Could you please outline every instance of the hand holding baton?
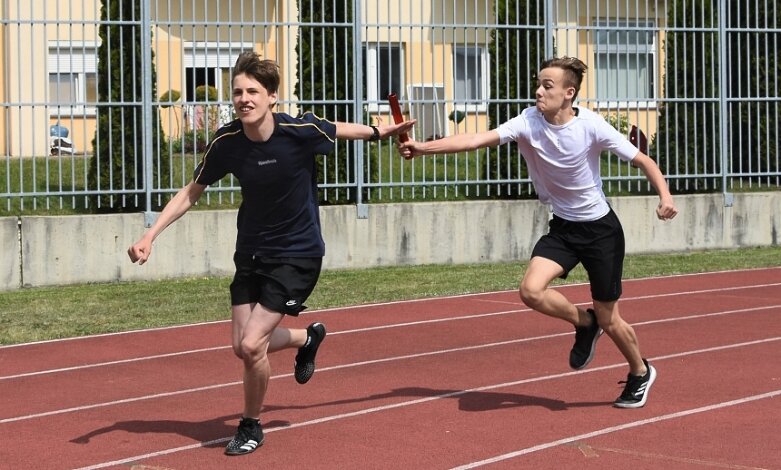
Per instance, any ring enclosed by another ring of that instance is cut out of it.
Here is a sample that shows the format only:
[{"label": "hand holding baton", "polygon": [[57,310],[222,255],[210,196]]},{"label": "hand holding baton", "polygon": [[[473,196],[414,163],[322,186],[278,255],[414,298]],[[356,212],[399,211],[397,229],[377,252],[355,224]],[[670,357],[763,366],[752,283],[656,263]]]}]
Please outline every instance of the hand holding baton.
[{"label": "hand holding baton", "polygon": [[[402,114],[398,99],[395,93],[390,93],[388,96],[388,101],[390,105],[391,110],[394,121],[397,124],[404,122],[404,118]],[[400,142],[405,142],[409,139],[407,133],[400,133],[397,137]]]},{"label": "hand holding baton", "polygon": [[[388,101],[390,105],[392,115],[395,123],[398,124],[404,121],[404,118],[402,114],[398,99],[395,93],[390,93],[388,96]],[[407,142],[409,138],[406,132],[397,135],[398,140],[402,143]],[[411,160],[414,156],[404,156],[405,160]]]}]

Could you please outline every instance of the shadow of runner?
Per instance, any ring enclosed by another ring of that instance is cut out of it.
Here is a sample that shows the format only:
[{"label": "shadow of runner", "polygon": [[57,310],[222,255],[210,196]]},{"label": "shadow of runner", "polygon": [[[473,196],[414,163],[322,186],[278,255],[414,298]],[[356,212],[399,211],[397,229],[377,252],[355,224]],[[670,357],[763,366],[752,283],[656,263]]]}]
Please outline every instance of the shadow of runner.
[{"label": "shadow of runner", "polygon": [[264,412],[297,409],[305,409],[377,401],[385,399],[404,397],[449,399],[457,399],[459,403],[459,410],[473,412],[486,411],[525,406],[537,406],[546,408],[552,411],[564,411],[570,408],[593,407],[612,405],[612,401],[578,402],[567,402],[560,400],[524,394],[478,391],[435,389],[420,387],[406,387],[394,389],[384,393],[320,403],[309,405],[286,405],[282,406],[270,405],[264,406]]},{"label": "shadow of runner", "polygon": [[[316,408],[339,405],[371,402],[393,398],[452,399],[458,400],[459,410],[469,412],[482,412],[508,408],[536,406],[546,408],[552,411],[565,411],[571,408],[607,406],[613,402],[566,402],[561,400],[523,394],[480,391],[447,390],[418,387],[403,387],[383,393],[310,405],[277,406],[273,405],[264,406],[264,412]],[[117,431],[138,434],[177,434],[204,443],[222,440],[235,433],[240,414],[233,414],[206,421],[196,422],[173,420],[137,420],[119,421],[112,425],[97,429],[68,441],[77,444],[87,444],[95,437]],[[291,425],[288,420],[272,420],[263,423],[264,429],[283,428]],[[206,447],[222,446],[219,442]]]},{"label": "shadow of runner", "polygon": [[[69,442],[80,444],[87,444],[95,437],[117,431],[121,431],[136,434],[174,434],[186,437],[199,442],[209,442],[226,438],[235,434],[240,414],[234,414],[200,422],[196,422],[173,420],[137,420],[119,421],[112,425],[101,428],[70,440]],[[285,427],[291,423],[280,420],[274,420],[264,424],[264,427]],[[212,446],[220,446],[223,444],[217,443]]]}]

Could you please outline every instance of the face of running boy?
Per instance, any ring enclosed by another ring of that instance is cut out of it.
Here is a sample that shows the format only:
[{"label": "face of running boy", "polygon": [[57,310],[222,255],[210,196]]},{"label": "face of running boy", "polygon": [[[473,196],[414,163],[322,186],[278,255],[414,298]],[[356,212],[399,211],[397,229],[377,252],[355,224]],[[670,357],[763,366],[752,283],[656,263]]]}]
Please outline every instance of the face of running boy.
[{"label": "face of running boy", "polygon": [[242,73],[235,76],[233,80],[232,102],[237,116],[245,126],[261,127],[264,123],[273,123],[273,119],[271,109],[277,100],[277,93],[268,93],[265,87],[252,77]]},{"label": "face of running boy", "polygon": [[[535,93],[537,109],[546,116],[555,114],[564,108],[570,106],[575,93],[575,88],[565,83],[565,71],[558,67],[549,67],[540,71],[538,77],[538,86]],[[564,105],[569,100],[569,106]]]}]

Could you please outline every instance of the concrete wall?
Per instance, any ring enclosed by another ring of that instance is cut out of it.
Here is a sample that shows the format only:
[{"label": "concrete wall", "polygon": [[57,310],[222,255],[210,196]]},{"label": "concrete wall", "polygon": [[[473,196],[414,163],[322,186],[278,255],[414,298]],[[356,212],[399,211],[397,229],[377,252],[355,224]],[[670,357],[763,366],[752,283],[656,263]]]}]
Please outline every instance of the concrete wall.
[{"label": "concrete wall", "polygon": [[20,244],[18,224],[18,219],[14,217],[2,217],[0,221],[0,290],[16,288],[21,285],[21,271]]},{"label": "concrete wall", "polygon": [[[232,274],[236,211],[192,211],[168,228],[158,239],[149,262],[140,267],[129,262],[125,251],[144,231],[143,214],[38,217],[8,218],[0,218],[0,242],[4,248],[0,259],[6,268],[0,273],[0,290],[75,283],[146,280],[176,277]],[[411,264],[449,264],[526,260],[537,238],[547,230],[548,210],[536,201],[474,201],[443,203],[372,204],[368,206],[368,218],[358,219],[355,206],[322,207],[321,211],[326,250],[325,269],[356,268]],[[779,245],[778,233],[781,228],[781,192],[736,194],[732,206],[727,206],[722,194],[677,196],[675,200],[681,214],[672,221],[662,222],[655,218],[656,197],[612,198],[611,202],[623,223],[627,238],[627,253],[643,253]]]}]

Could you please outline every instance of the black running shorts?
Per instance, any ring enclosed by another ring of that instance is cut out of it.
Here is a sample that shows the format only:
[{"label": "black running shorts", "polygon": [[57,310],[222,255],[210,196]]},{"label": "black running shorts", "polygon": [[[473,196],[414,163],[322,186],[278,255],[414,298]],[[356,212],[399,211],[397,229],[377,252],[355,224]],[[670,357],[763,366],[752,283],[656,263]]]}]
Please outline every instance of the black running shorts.
[{"label": "black running shorts", "polygon": [[568,221],[554,215],[549,224],[549,233],[540,238],[533,250],[532,257],[539,256],[556,262],[564,269],[563,280],[568,274],[580,261],[588,273],[592,298],[598,301],[608,302],[618,300],[622,293],[622,275],[625,252],[625,240],[621,223],[611,208],[609,213],[596,221],[578,222]]},{"label": "black running shorts", "polygon": [[304,303],[314,289],[320,275],[322,263],[322,258],[297,258],[287,257],[283,258],[256,256],[237,252],[233,255],[236,271],[234,278],[230,286],[231,300],[232,305],[258,303],[273,311],[293,316],[297,316],[306,307]]}]

